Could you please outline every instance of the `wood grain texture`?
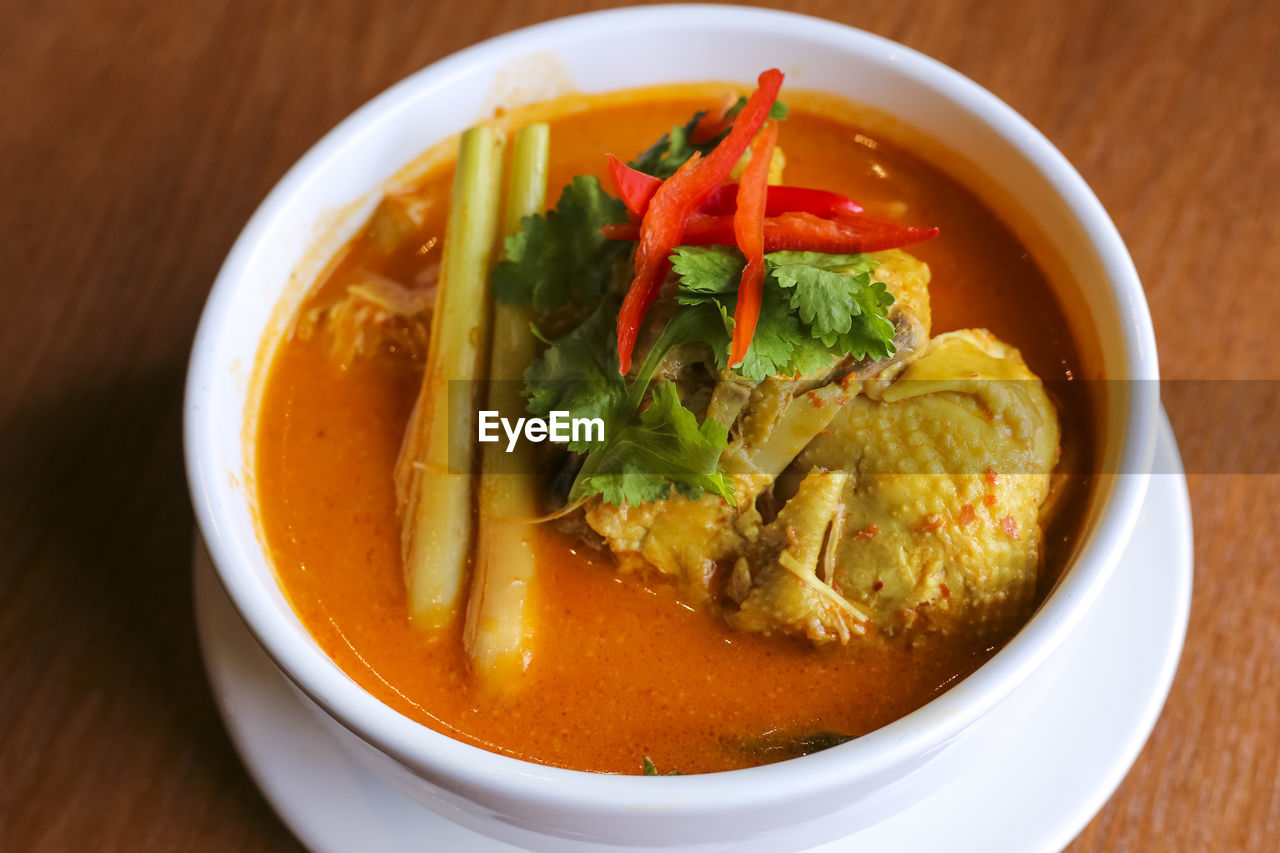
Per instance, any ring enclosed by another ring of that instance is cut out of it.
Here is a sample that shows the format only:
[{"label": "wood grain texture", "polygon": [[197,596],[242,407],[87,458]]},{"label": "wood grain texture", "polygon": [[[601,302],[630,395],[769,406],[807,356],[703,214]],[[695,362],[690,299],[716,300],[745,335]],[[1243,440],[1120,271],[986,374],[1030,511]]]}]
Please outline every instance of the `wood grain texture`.
[{"label": "wood grain texture", "polygon": [[[400,77],[456,49],[511,28],[598,6],[575,1],[156,3],[126,0],[0,2],[0,353],[0,850],[284,850],[297,848],[232,754],[205,685],[193,632],[189,569],[192,529],[180,454],[180,395],[187,350],[206,291],[234,237],[262,196],[304,150],[347,113]],[[1195,599],[1186,650],[1167,708],[1141,758],[1110,802],[1074,843],[1072,850],[1280,850],[1280,452],[1276,446],[1280,244],[1273,203],[1280,193],[1280,10],[1275,3],[1101,0],[1039,5],[1022,2],[812,2],[775,4],[849,23],[906,43],[958,69],[1012,104],[1060,147],[1098,193],[1127,241],[1149,293],[1166,378],[1259,381],[1212,386],[1232,405],[1208,405],[1203,383],[1171,384],[1165,395],[1190,470],[1196,539]]]}]

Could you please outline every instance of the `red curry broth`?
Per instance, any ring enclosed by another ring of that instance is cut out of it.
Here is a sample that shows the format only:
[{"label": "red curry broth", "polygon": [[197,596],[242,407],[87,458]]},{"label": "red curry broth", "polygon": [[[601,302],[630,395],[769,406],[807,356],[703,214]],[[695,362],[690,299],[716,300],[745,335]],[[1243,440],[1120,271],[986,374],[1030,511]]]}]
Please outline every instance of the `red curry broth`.
[{"label": "red curry broth", "polygon": [[[815,648],[791,639],[737,633],[681,602],[671,588],[615,574],[608,558],[546,530],[539,548],[534,653],[520,689],[501,701],[477,694],[462,647],[460,624],[432,636],[410,626],[405,601],[392,470],[419,379],[403,355],[387,354],[340,369],[329,359],[323,342],[286,340],[271,365],[261,410],[257,453],[260,514],[280,584],[303,623],[338,665],[368,691],[410,718],[482,748],[555,765],[594,771],[637,772],[647,754],[661,771],[708,772],[758,763],[740,743],[770,732],[864,734],[923,705],[984,662],[996,649],[904,640],[883,649],[858,646]],[[930,263],[934,332],[982,325],[1020,348],[1031,368],[1046,380],[1062,380],[1082,367],[1070,331],[1044,275],[1010,231],[970,191],[907,151],[828,118],[795,108],[780,133],[789,184],[821,187],[852,195],[873,214],[940,226],[941,237],[908,250]],[[603,174],[604,151],[630,155],[706,103],[685,98],[601,107],[551,121],[551,197],[577,173]],[[419,193],[434,199],[424,228],[388,257],[362,236],[334,265],[316,293],[338,293],[360,268],[410,283],[435,261],[438,250],[419,250],[442,235],[452,170],[444,167],[423,180]],[[1056,573],[1068,558],[1087,499],[1088,483],[1076,477],[1045,537],[1046,572]],[[1058,386],[1065,453],[1087,454],[1092,408],[1078,382]]]}]

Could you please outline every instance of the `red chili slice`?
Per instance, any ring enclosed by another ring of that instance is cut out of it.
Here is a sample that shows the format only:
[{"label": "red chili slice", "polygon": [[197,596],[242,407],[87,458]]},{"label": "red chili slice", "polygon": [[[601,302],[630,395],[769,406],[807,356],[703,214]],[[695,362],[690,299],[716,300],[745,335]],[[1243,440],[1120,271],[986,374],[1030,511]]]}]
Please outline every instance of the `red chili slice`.
[{"label": "red chili slice", "polygon": [[[765,216],[775,216],[789,212],[804,212],[827,218],[863,213],[863,207],[851,198],[829,191],[792,186],[776,185],[767,187]],[[731,214],[736,210],[738,185],[726,184],[714,191],[699,211],[711,215]]]},{"label": "red chili slice", "polygon": [[[830,191],[792,186],[769,186],[767,190],[765,214],[770,217],[789,212],[805,212],[826,218],[860,214],[863,210],[862,206],[851,198]],[[638,216],[643,216],[651,199],[663,182],[659,179],[630,167],[611,153],[608,157],[611,180],[615,190],[630,212]],[[732,214],[736,209],[738,184],[723,184],[712,192],[698,212],[714,215]]]},{"label": "red chili slice", "polygon": [[767,122],[752,144],[750,158],[738,186],[733,224],[736,242],[746,259],[738,289],[729,362],[732,367],[741,364],[747,354],[759,317],[765,273],[764,252],[764,225],[766,209],[766,193],[769,168],[777,138],[777,122]]},{"label": "red chili slice", "polygon": [[659,187],[651,200],[639,226],[634,278],[619,312],[617,331],[620,372],[625,375],[629,371],[632,353],[645,314],[657,296],[666,277],[671,252],[682,240],[688,219],[717,187],[723,182],[766,120],[782,83],[783,75],[778,69],[770,69],[759,76],[757,88],[736,118],[729,134],[704,158],[693,156]]},{"label": "red chili slice", "polygon": [[[787,250],[814,251],[828,253],[855,253],[881,251],[924,241],[937,236],[939,229],[903,225],[863,216],[851,216],[828,220],[799,211],[765,218],[764,223],[764,252]],[[713,216],[699,214],[691,217],[686,224],[682,239],[683,245],[737,245],[732,216]],[[603,226],[602,233],[609,239],[638,240],[638,229],[633,223]]]},{"label": "red chili slice", "polygon": [[643,216],[653,196],[662,184],[661,179],[630,167],[613,154],[607,154],[610,176],[615,190],[630,212],[637,216]]}]

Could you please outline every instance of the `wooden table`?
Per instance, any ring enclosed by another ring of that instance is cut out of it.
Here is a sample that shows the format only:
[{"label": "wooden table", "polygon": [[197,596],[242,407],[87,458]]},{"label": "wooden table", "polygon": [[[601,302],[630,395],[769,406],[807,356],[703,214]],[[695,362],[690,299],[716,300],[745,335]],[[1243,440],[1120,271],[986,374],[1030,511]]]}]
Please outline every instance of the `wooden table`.
[{"label": "wooden table", "polygon": [[[180,452],[180,397],[188,346],[207,289],[233,238],[269,188],[307,147],[348,112],[402,76],[459,48],[509,29],[594,6],[572,0],[344,3],[155,3],[125,0],[37,3],[4,0],[0,39],[0,655],[0,848],[7,850],[282,850],[297,846],[254,788],[229,746],[205,684],[193,631],[189,565],[193,533]],[[1119,791],[1073,845],[1076,850],[1280,850],[1280,450],[1277,444],[1280,314],[1280,5],[1257,3],[1148,4],[1139,0],[1092,0],[1035,7],[1019,0],[941,3],[797,2],[778,5],[843,21],[903,42],[953,66],[995,92],[1045,132],[1081,171],[1118,223],[1147,286],[1167,379],[1259,382],[1169,385],[1165,395],[1190,469],[1196,540],[1195,603],[1181,669],[1155,734]]]}]

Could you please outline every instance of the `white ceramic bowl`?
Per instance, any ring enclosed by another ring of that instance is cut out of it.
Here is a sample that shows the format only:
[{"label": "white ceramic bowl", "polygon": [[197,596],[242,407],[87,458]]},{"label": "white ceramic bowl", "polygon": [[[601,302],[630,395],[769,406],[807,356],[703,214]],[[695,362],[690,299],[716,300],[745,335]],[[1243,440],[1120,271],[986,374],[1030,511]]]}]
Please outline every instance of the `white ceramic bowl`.
[{"label": "white ceramic bowl", "polygon": [[848,744],[801,759],[741,771],[674,778],[615,777],[544,767],[465,745],[405,718],[365,692],[327,657],[296,618],[275,582],[254,517],[252,437],[256,412],[254,362],[279,340],[288,308],[296,305],[325,259],[361,224],[389,178],[423,150],[491,113],[499,101],[513,106],[557,94],[556,84],[591,93],[671,82],[728,79],[750,84],[762,68],[775,65],[788,73],[788,86],[827,91],[881,109],[945,145],[971,173],[994,188],[987,198],[1013,222],[1035,222],[1039,233],[1021,235],[1059,257],[1091,310],[1107,379],[1156,380],[1155,343],[1143,292],[1125,247],[1098,200],[1059,152],[1034,128],[988,92],[941,64],[885,39],[817,19],[763,10],[717,6],[663,6],[602,12],[555,21],[495,38],[442,60],[394,86],[349,117],[308,152],[271,192],[240,235],[211,292],[195,341],[186,394],[186,454],[195,514],[226,589],[258,641],[356,757],[432,808],[486,833],[530,846],[564,850],[580,841],[635,845],[740,843],[771,850],[801,847],[875,822],[955,777],[946,748],[1046,660],[1094,600],[1129,536],[1147,484],[1158,406],[1154,382],[1117,382],[1106,415],[1104,469],[1124,476],[1102,476],[1081,552],[1057,588],[1023,630],[984,667],[914,714]]}]

